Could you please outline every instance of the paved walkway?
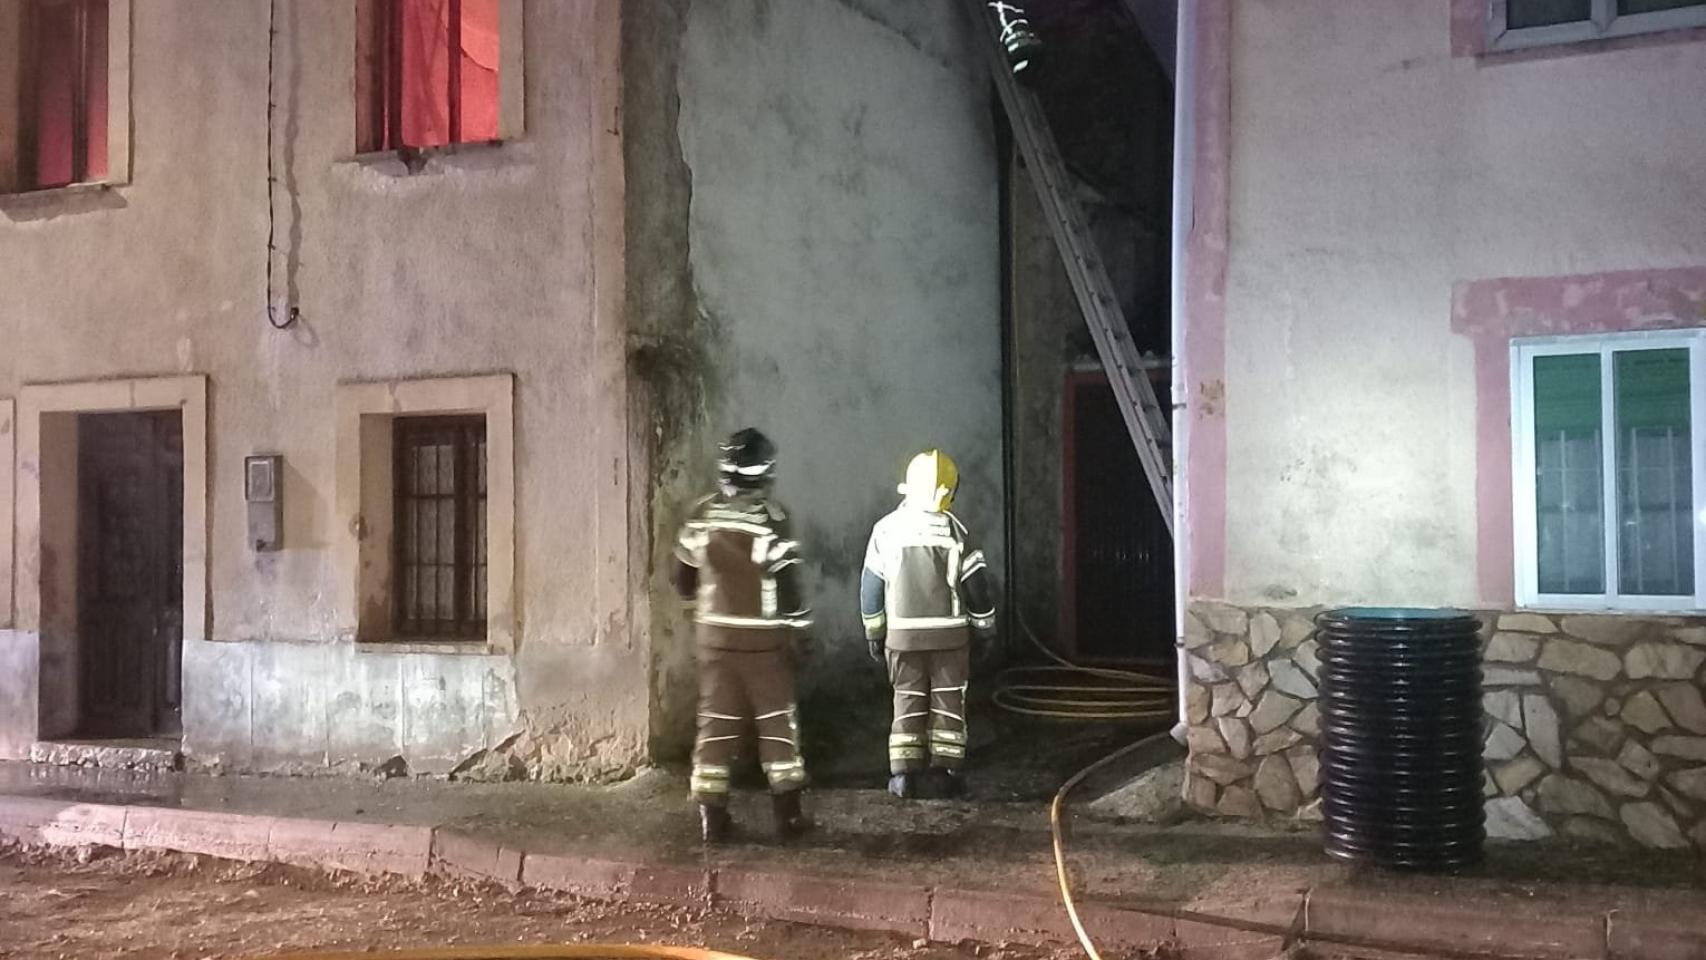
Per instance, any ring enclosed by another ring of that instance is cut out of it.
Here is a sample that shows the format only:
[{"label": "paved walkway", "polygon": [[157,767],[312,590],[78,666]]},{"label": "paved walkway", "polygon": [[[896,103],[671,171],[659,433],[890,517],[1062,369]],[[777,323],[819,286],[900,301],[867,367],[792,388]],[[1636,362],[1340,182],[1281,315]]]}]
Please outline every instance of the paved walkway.
[{"label": "paved walkway", "polygon": [[[785,847],[768,844],[768,809],[761,796],[740,796],[735,813],[754,838],[707,854],[696,842],[682,777],[655,771],[620,786],[488,785],[153,774],[0,764],[0,832],[30,842],[170,849],[238,859],[274,859],[328,867],[413,874],[444,869],[601,897],[721,903],[771,917],[886,930],[945,940],[1070,941],[1071,931],[1056,898],[1045,807],[1037,802],[899,803],[874,790],[824,790],[813,797],[821,829],[805,842]],[[1075,881],[1093,933],[1108,946],[1154,947],[1171,941],[1188,957],[1272,957],[1297,938],[1397,949],[1531,958],[1706,958],[1706,886],[1695,858],[1585,847],[1494,845],[1486,866],[1461,878],[1409,877],[1328,862],[1310,829],[1270,830],[1202,822],[1160,827],[1079,820],[1069,841]]]}]

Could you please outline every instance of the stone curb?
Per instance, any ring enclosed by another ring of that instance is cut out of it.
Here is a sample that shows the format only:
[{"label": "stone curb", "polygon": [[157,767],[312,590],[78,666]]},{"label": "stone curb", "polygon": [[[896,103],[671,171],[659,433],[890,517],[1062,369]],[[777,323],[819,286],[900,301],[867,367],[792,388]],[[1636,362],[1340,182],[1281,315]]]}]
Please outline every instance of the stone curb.
[{"label": "stone curb", "polygon": [[[793,872],[766,866],[649,864],[552,854],[532,854],[448,828],[286,818],[158,807],[110,805],[0,795],[0,836],[50,846],[102,845],[129,850],[166,850],[235,859],[420,877],[432,871],[557,890],[595,898],[722,906],[769,919],[887,932],[945,942],[976,940],[1049,945],[1075,942],[1069,920],[1057,900],[1048,896],[903,884]],[[1609,910],[1590,913],[1500,910],[1417,897],[1335,888],[1271,896],[1240,909],[1240,920],[1288,928],[1289,936],[1210,925],[1179,905],[1092,901],[1079,907],[1087,928],[1103,945],[1146,950],[1169,944],[1182,960],[1267,960],[1296,939],[1351,944],[1380,951],[1526,960],[1695,960],[1706,955],[1706,910],[1697,918]]]},{"label": "stone curb", "polygon": [[[1471,956],[1508,954],[1520,948],[1520,956],[1542,960],[1571,960],[1609,957],[1606,934],[1606,914],[1572,914],[1482,907],[1460,904],[1443,905],[1424,898],[1376,894],[1365,891],[1335,889],[1313,891],[1306,904],[1305,929],[1318,935],[1343,940],[1381,942],[1418,950]],[[1706,945],[1706,926],[1702,926],[1700,944]]]}]

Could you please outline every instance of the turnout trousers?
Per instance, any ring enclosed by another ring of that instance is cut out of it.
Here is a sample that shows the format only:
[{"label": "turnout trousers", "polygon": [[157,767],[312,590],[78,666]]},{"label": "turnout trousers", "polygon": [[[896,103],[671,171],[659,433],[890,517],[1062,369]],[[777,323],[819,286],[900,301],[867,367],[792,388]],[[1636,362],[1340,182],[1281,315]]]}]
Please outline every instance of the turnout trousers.
[{"label": "turnout trousers", "polygon": [[749,725],[755,729],[759,758],[772,792],[780,794],[803,788],[807,776],[800,752],[794,674],[793,653],[786,645],[776,649],[751,651],[700,647],[698,651],[698,715],[691,781],[692,795],[702,804],[720,806],[727,803],[731,764]]},{"label": "turnout trousers", "polygon": [[893,718],[889,741],[890,771],[895,774],[920,772],[932,766],[958,773],[964,766],[967,745],[966,694],[970,671],[970,647],[962,646],[954,649],[921,651],[887,651],[886,658],[894,695]]}]

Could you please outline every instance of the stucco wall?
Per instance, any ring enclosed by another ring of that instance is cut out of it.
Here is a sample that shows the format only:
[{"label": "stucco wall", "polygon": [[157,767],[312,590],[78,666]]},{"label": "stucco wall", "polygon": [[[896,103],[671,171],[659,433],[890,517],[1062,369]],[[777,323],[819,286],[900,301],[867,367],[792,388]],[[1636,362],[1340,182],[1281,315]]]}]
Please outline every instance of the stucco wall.
[{"label": "stucco wall", "polygon": [[[1000,351],[997,171],[987,87],[959,6],[891,0],[731,0],[690,4],[681,35],[678,142],[690,180],[689,263],[701,323],[709,327],[711,378],[705,419],[713,436],[752,423],[774,436],[781,450],[779,496],[792,508],[811,559],[810,593],[818,614],[819,653],[804,681],[807,688],[846,684],[850,667],[875,682],[879,673],[865,661],[857,611],[857,578],[870,525],[898,501],[894,486],[909,455],[939,445],[961,464],[962,490],[957,509],[1001,570]],[[702,463],[713,451],[704,445],[690,454]]]},{"label": "stucco wall", "polygon": [[1090,338],[1057,245],[1049,229],[1029,176],[1015,159],[1010,197],[1013,339],[1011,354],[1014,401],[1014,484],[1023,494],[1015,498],[1012,573],[1018,593],[1016,613],[1047,642],[1062,644],[1067,639],[1059,635],[1065,511],[1063,425],[1063,383],[1072,364],[1095,354],[1082,343]]},{"label": "stucco wall", "polygon": [[[303,320],[287,333],[272,330],[264,315],[267,3],[157,0],[135,17],[133,51],[134,183],[115,190],[0,202],[0,397],[28,383],[201,372],[210,379],[211,637],[185,649],[186,747],[195,757],[249,766],[377,760],[400,753],[422,769],[438,769],[525,726],[550,745],[529,755],[536,771],[566,777],[618,769],[640,758],[648,734],[647,656],[630,547],[620,251],[621,175],[615,148],[615,2],[526,4],[527,134],[516,143],[435,158],[413,176],[397,161],[353,162],[354,5],[336,0],[281,3],[277,53],[278,301],[300,305]],[[510,371],[516,382],[518,648],[514,656],[360,652],[335,632],[333,545],[354,519],[335,515],[332,392],[336,383]],[[285,537],[281,553],[256,555],[245,547],[241,457],[258,451],[284,454]]]},{"label": "stucco wall", "polygon": [[[1706,221],[1699,217],[1706,181],[1706,44],[1689,37],[1504,59],[1453,55],[1448,4],[1383,0],[1353,4],[1308,0],[1292,3],[1237,3],[1232,6],[1230,220],[1225,332],[1227,474],[1223,517],[1201,511],[1192,523],[1225,523],[1224,597],[1243,604],[1282,606],[1364,601],[1496,606],[1477,583],[1477,475],[1477,396],[1473,344],[1452,330],[1452,286],[1479,278],[1575,274],[1706,265]],[[1211,401],[1216,384],[1192,384],[1193,402]]]}]

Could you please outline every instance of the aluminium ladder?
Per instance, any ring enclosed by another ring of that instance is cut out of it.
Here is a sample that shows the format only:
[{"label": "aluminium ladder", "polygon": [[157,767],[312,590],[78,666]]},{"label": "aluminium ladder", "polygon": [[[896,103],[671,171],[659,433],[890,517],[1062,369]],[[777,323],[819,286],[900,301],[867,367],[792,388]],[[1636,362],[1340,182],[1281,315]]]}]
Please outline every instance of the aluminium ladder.
[{"label": "aluminium ladder", "polygon": [[1169,530],[1173,534],[1173,478],[1170,454],[1171,432],[1168,412],[1161,406],[1145,365],[1131,337],[1104,261],[1087,227],[1085,215],[1072,188],[1072,181],[1036,95],[1017,83],[1001,39],[1001,24],[986,0],[964,0],[976,23],[982,24],[992,75],[1084,316],[1155,499]]}]

